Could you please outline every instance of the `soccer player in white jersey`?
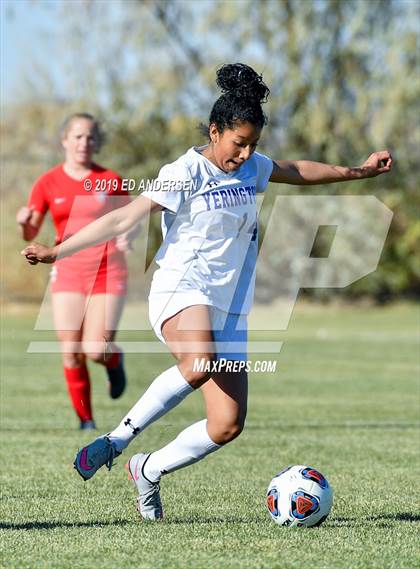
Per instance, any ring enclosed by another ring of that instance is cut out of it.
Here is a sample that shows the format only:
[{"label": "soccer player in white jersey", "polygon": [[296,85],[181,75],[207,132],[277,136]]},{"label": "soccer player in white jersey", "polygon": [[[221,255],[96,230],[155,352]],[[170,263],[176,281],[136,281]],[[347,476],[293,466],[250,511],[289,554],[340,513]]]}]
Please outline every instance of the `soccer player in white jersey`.
[{"label": "soccer player in white jersey", "polygon": [[260,76],[248,66],[237,63],[222,66],[217,73],[217,83],[222,91],[210,114],[208,129],[209,143],[205,146],[192,148],[173,163],[163,167],[154,191],[147,191],[126,206],[111,212],[87,226],[57,247],[50,248],[31,243],[22,253],[31,264],[54,262],[56,258],[70,255],[79,250],[110,239],[129,230],[151,212],[162,211],[163,243],[157,255],[158,268],[154,275],[149,298],[151,323],[158,337],[167,344],[178,364],[160,374],[113,431],[96,439],[77,454],[74,464],[77,472],[87,481],[105,464],[110,470],[113,461],[145,428],[177,405],[194,390],[202,389],[207,417],[189,426],[163,448],[149,454],[134,454],[127,465],[138,490],[138,510],[144,519],[160,519],[163,515],[159,484],[162,476],[196,462],[235,439],[244,427],[247,404],[247,373],[228,366],[213,373],[206,364],[203,371],[196,371],[194,360],[209,363],[225,358],[229,362],[246,359],[246,319],[252,302],[257,246],[257,224],[256,193],[263,192],[269,182],[301,185],[329,183],[371,177],[390,171],[393,159],[388,151],[374,152],[361,167],[350,168],[307,161],[275,161],[255,151],[266,119],[261,106],[270,92]]}]

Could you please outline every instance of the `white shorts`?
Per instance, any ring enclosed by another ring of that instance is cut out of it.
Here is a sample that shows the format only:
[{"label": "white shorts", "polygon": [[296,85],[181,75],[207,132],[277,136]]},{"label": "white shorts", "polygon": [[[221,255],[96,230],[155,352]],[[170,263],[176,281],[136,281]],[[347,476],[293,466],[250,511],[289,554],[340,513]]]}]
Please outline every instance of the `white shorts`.
[{"label": "white shorts", "polygon": [[228,313],[209,304],[206,296],[191,292],[173,294],[157,293],[149,296],[149,316],[152,327],[159,340],[165,343],[161,328],[164,322],[185,308],[195,305],[207,305],[208,307],[213,337],[217,359],[247,361],[247,314],[240,314]]}]

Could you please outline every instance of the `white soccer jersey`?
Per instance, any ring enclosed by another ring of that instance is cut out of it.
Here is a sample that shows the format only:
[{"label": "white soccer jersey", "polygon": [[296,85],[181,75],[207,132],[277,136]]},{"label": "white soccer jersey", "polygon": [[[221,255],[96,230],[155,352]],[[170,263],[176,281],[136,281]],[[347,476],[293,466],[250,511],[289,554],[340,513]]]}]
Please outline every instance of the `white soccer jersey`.
[{"label": "white soccer jersey", "polygon": [[162,228],[164,240],[156,256],[159,267],[154,275],[150,295],[161,294],[191,293],[196,305],[198,301],[228,312],[248,314],[253,302],[258,241],[256,194],[265,190],[273,167],[272,160],[266,156],[256,152],[235,172],[225,173],[200,153],[205,147],[197,148],[193,147],[176,161],[163,167],[160,172],[154,190],[147,190],[142,194],[164,207],[162,215]]}]

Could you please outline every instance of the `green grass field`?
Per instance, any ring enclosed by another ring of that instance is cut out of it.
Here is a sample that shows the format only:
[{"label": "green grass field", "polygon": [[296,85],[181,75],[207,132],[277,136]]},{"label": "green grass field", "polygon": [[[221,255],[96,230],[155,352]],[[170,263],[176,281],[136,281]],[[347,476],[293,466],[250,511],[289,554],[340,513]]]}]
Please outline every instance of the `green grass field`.
[{"label": "green grass field", "polygon": [[[227,569],[298,568],[410,568],[419,567],[418,534],[420,517],[418,470],[419,376],[417,344],[418,307],[409,304],[383,308],[299,306],[286,333],[254,335],[285,341],[275,374],[256,374],[250,378],[250,402],[246,430],[235,442],[199,463],[164,478],[161,486],[166,518],[158,524],[141,522],[135,510],[135,488],[127,480],[122,456],[110,473],[103,469],[91,481],[84,483],[71,466],[76,451],[93,436],[80,432],[68,402],[58,356],[25,353],[29,341],[39,339],[33,328],[36,312],[4,313],[2,349],[2,566],[8,569],[75,568]],[[269,518],[264,502],[266,488],[272,476],[286,465],[303,463],[319,468],[328,478],[335,491],[334,509],[327,521],[318,529],[280,529]],[[153,378],[173,361],[169,356],[130,354],[126,358],[130,382],[128,392],[116,402],[107,398],[103,369],[97,368],[92,372],[96,418],[101,434],[115,425]],[[187,425],[204,416],[200,393],[196,393],[137,439],[126,453],[159,448]],[[271,311],[259,312],[258,318],[267,318]],[[126,333],[121,337],[134,338],[134,332]]]}]

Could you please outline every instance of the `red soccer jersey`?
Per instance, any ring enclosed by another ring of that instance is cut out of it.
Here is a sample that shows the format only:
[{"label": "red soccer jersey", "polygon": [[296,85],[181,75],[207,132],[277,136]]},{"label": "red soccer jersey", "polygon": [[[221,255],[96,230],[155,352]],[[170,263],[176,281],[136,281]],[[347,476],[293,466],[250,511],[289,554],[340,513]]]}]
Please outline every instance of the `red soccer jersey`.
[{"label": "red soccer jersey", "polygon": [[[121,190],[121,178],[114,172],[93,163],[91,173],[84,180],[78,181],[65,174],[62,163],[42,175],[34,184],[28,202],[29,207],[44,214],[49,210],[52,216],[56,231],[56,243],[60,243],[64,239],[76,232],[86,225],[117,207],[124,205],[130,201],[129,195]],[[86,180],[90,180],[91,186],[90,192],[85,189]],[[114,201],[110,196],[121,196]],[[83,195],[84,199],[74,199],[79,196]],[[111,240],[110,245],[115,243]]]},{"label": "red soccer jersey", "polygon": [[[80,181],[75,180],[66,174],[62,165],[58,165],[43,175],[36,181],[28,201],[29,207],[44,214],[50,209],[56,231],[56,243],[60,243],[86,225],[116,208],[127,204],[130,200],[129,195],[121,190],[121,179],[116,173],[94,164],[90,175]],[[80,251],[69,257],[57,260],[51,272],[51,292],[76,292],[87,295],[108,293],[123,296],[126,292],[127,272],[124,253],[118,250],[114,239],[107,243],[96,245]]]}]

